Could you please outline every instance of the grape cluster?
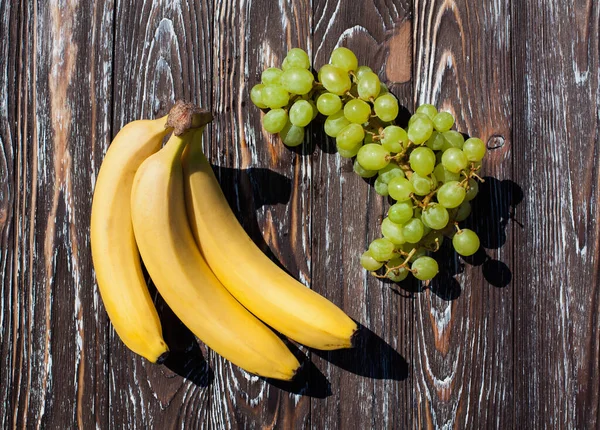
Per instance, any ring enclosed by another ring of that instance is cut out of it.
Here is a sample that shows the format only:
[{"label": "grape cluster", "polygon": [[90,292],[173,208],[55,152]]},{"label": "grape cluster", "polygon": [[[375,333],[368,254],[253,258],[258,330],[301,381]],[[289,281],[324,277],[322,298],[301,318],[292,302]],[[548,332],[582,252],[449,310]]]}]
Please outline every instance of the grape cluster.
[{"label": "grape cluster", "polygon": [[431,280],[439,271],[438,263],[429,254],[438,250],[445,237],[451,238],[455,251],[462,256],[471,256],[479,249],[479,238],[473,230],[458,227],[471,213],[470,201],[478,194],[479,169],[487,150],[484,142],[477,137],[466,138],[453,128],[455,120],[452,114],[438,111],[431,103],[419,106],[405,128],[396,124],[399,108],[398,101],[370,68],[359,64],[356,55],[347,48],[339,47],[332,52],[329,64],[323,65],[314,80],[308,55],[303,50],[295,48],[288,52],[281,69],[269,68],[262,73],[261,82],[251,89],[251,99],[258,108],[269,109],[263,117],[263,126],[269,133],[278,133],[287,146],[298,146],[304,141],[304,129],[319,113],[325,116],[324,132],[335,140],[338,153],[345,158],[353,158],[353,172],[364,178],[374,178],[374,191],[395,201],[381,224],[382,237],[374,240],[360,258],[361,266],[376,276],[398,282],[403,280],[410,274],[422,281]]}]

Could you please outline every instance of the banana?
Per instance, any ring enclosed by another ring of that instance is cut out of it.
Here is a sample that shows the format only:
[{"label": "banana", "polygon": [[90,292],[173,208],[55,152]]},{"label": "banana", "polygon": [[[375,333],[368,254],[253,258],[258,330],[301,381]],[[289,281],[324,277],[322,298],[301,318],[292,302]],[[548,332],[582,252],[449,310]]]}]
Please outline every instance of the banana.
[{"label": "banana", "polygon": [[357,331],[357,324],[335,305],[317,293],[298,282],[273,263],[253,242],[239,223],[230,208],[207,160],[202,151],[202,139],[200,134],[196,134],[194,141],[185,152],[183,158],[185,194],[189,221],[197,243],[204,257],[219,280],[246,308],[264,322],[289,338],[312,348],[327,350],[351,347],[353,334]]},{"label": "banana", "polygon": [[92,257],[100,293],[110,319],[117,333],[127,347],[152,362],[162,362],[168,356],[168,348],[163,339],[160,321],[147,288],[140,264],[140,258],[133,233],[130,208],[131,190],[135,172],[146,158],[159,150],[163,139],[170,130],[165,128],[167,116],[154,120],[140,120],[129,123],[116,135],[107,152],[100,169],[94,191],[91,215],[91,243]]},{"label": "banana", "polygon": [[[209,347],[238,366],[250,372],[261,376],[285,380],[291,380],[299,367],[299,362],[281,340],[267,327],[237,302],[216,278],[199,252],[187,220],[184,197],[181,153],[195,132],[182,129],[180,137],[176,131],[160,151],[146,160],[136,173],[131,197],[132,217],[135,235],[143,261],[160,294],[173,311],[190,330]],[[201,124],[210,122],[206,114]],[[199,126],[198,134],[202,133],[203,125]]]}]

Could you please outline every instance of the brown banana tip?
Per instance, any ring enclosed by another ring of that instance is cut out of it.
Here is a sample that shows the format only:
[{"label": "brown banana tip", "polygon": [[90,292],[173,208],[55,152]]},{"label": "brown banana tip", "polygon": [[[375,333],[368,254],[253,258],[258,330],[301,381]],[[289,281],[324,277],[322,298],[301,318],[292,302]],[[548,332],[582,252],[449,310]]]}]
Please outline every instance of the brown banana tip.
[{"label": "brown banana tip", "polygon": [[156,363],[157,364],[163,364],[167,359],[169,355],[169,351],[166,351],[163,353],[157,358]]},{"label": "brown banana tip", "polygon": [[175,104],[170,110],[165,127],[174,129],[174,135],[179,136],[190,130],[205,126],[213,120],[213,116],[211,112],[197,106],[192,103],[189,103],[179,100]]},{"label": "brown banana tip", "polygon": [[361,336],[361,331],[360,327],[357,327],[354,331],[350,337],[350,348],[354,348],[357,347],[358,344]]}]

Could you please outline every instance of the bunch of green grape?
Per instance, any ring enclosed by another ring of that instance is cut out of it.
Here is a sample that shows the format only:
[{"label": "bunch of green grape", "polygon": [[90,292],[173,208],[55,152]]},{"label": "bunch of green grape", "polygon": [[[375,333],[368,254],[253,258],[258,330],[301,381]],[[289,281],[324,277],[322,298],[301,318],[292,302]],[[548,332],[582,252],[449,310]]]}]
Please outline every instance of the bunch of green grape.
[{"label": "bunch of green grape", "polygon": [[315,87],[314,75],[310,70],[310,61],[307,53],[298,47],[290,50],[283,61],[281,69],[274,67],[268,68],[263,71],[261,77],[261,83],[254,86],[251,90],[250,96],[253,103],[261,109],[269,109],[261,120],[265,130],[274,134],[279,133],[284,144],[291,147],[300,145],[304,140],[304,129],[317,115],[317,110],[312,97]]},{"label": "bunch of green grape", "polygon": [[395,201],[381,225],[382,237],[374,240],[360,258],[361,266],[376,276],[398,282],[406,279],[409,274],[422,281],[431,280],[439,271],[438,262],[429,255],[438,250],[445,237],[450,238],[456,252],[463,256],[473,255],[481,244],[475,231],[457,226],[471,213],[470,201],[478,194],[479,169],[487,148],[481,139],[474,137],[465,140],[462,134],[452,129],[455,120],[452,114],[438,111],[434,105],[426,104],[419,106],[405,129],[395,123],[400,109],[397,100],[369,67],[360,65],[352,50],[340,46],[333,51],[329,63],[319,69],[316,81],[310,70],[309,56],[302,50],[294,47],[283,60],[282,69],[270,68],[262,72],[261,83],[252,88],[251,97],[254,104],[263,109],[269,109],[263,117],[263,126],[268,132],[280,134],[284,144],[295,147],[304,141],[304,129],[319,113],[325,116],[324,130],[327,135],[336,139],[337,152],[344,158],[354,158],[353,171],[363,178],[374,178],[374,191]]}]

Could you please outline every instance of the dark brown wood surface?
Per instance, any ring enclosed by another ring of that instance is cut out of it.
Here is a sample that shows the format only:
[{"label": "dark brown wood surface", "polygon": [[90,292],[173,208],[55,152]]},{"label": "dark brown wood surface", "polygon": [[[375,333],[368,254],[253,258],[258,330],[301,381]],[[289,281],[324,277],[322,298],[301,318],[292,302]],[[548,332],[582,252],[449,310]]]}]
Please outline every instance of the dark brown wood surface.
[{"label": "dark brown wood surface", "polygon": [[[0,428],[157,428],[394,428],[598,428],[600,424],[600,325],[599,228],[600,8],[597,2],[390,0],[354,2],[338,0],[256,1],[16,1],[0,0],[0,300]],[[89,246],[89,216],[95,178],[111,138],[129,120],[160,116],[180,97],[210,108],[217,119],[207,131],[207,153],[233,209],[255,242],[301,281],[337,304],[366,328],[366,336],[355,350],[325,353],[300,347],[297,352],[308,360],[301,377],[293,384],[271,383],[240,370],[199,343],[156,295],[156,301],[172,355],[165,365],[152,365],[130,352],[114,334],[97,290]],[[483,167],[486,180],[474,205],[472,228],[479,232],[484,249],[475,256],[460,260],[445,248],[441,275],[427,289],[414,283],[401,288],[375,280],[359,268],[358,256],[379,232],[379,223],[389,205],[336,154],[333,143],[315,123],[303,149],[289,150],[260,127],[260,111],[251,105],[248,94],[264,68],[279,65],[290,47],[306,48],[317,68],[327,61],[332,48],[347,45],[385,81],[408,113],[425,101],[456,114],[458,130],[483,138],[490,150]]]}]

